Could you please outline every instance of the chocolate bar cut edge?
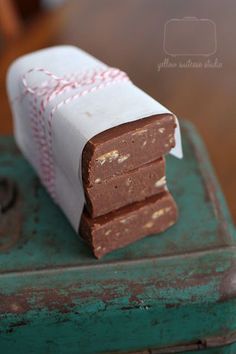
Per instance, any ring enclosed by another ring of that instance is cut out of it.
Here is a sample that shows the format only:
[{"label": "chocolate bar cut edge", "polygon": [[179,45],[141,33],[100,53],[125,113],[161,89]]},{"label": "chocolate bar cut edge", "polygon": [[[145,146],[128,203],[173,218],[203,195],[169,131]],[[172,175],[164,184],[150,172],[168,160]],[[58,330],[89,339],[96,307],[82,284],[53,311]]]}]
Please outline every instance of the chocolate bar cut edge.
[{"label": "chocolate bar cut edge", "polygon": [[176,125],[175,117],[171,114],[161,114],[142,119],[132,122],[123,124],[105,131],[90,139],[85,146],[82,155],[82,174],[85,185],[93,185],[97,179],[101,180],[130,171],[155,160],[168,153],[175,145],[175,140],[174,136]]},{"label": "chocolate bar cut edge", "polygon": [[80,228],[79,232],[81,236],[89,245],[92,250],[95,257],[99,258],[115,249],[123,247],[145,236],[161,232],[165,230],[176,222],[178,216],[178,212],[176,204],[173,198],[169,192],[163,192],[163,193],[150,197],[144,201],[131,204],[116,211],[97,218],[90,218],[85,210],[83,213],[80,224]]},{"label": "chocolate bar cut edge", "polygon": [[91,217],[97,217],[108,213],[135,202],[143,200],[166,189],[165,162],[165,158],[161,158],[156,161],[144,165],[132,171],[130,171],[121,175],[112,177],[102,181],[95,181],[94,186],[88,186],[84,185],[84,188],[86,200],[86,207],[88,212]]}]

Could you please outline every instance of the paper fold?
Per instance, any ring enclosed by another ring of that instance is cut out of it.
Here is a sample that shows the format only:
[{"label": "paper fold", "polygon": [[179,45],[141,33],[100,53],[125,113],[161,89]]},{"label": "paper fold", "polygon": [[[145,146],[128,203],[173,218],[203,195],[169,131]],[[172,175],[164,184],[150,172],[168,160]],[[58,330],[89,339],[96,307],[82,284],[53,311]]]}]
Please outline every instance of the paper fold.
[{"label": "paper fold", "polygon": [[[100,80],[90,73],[109,71],[108,66],[88,54],[77,48],[69,46],[60,46],[43,50],[21,57],[13,63],[9,70],[7,80],[7,86],[13,114],[16,140],[22,151],[37,171],[42,181],[54,199],[61,207],[77,232],[85,200],[80,175],[80,168],[82,152],[87,141],[97,134],[105,130],[118,125],[154,115],[171,112],[133,84],[130,80],[122,79],[123,75],[119,73],[121,79],[109,82],[109,78]],[[177,127],[175,135],[177,145],[170,151],[175,157],[182,158],[181,136],[177,119]],[[82,87],[70,86],[67,82],[78,82],[86,72],[88,79]],[[27,92],[21,79],[26,76],[26,83],[33,92]],[[95,82],[89,82],[90,77],[95,78]],[[53,76],[47,76],[45,72],[52,73]],[[47,94],[43,96],[43,92],[48,90]],[[43,72],[35,70],[42,68]],[[62,90],[59,95],[56,90]],[[64,84],[60,79],[65,79]],[[92,90],[95,85],[97,90]]]}]

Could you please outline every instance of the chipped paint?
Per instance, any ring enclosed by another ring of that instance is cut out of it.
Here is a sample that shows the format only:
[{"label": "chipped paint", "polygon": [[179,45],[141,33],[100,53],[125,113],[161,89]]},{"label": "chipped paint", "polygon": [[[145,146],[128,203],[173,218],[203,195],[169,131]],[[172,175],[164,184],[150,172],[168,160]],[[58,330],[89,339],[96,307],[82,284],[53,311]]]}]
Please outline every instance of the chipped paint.
[{"label": "chipped paint", "polygon": [[[12,154],[0,154],[0,171],[12,178],[17,175],[20,195],[22,216],[18,237],[11,247],[0,253],[0,330],[1,350],[5,353],[15,352],[40,354],[47,352],[63,352],[65,347],[66,354],[76,354],[81,347],[81,353],[90,354],[112,352],[146,352],[151,353],[178,352],[198,347],[204,351],[221,345],[222,354],[226,353],[225,344],[232,344],[232,354],[235,348],[236,308],[235,273],[236,255],[235,240],[230,223],[230,218],[221,193],[206,161],[206,156],[199,142],[193,144],[194,134],[187,128],[183,133],[185,159],[181,161],[167,158],[168,179],[180,210],[180,219],[177,225],[157,237],[152,236],[116,252],[98,261],[93,258],[85,244],[78,239],[58,209],[51,201],[36,178],[33,171],[11,143],[1,141],[0,146]],[[197,162],[200,156],[201,163]]]}]

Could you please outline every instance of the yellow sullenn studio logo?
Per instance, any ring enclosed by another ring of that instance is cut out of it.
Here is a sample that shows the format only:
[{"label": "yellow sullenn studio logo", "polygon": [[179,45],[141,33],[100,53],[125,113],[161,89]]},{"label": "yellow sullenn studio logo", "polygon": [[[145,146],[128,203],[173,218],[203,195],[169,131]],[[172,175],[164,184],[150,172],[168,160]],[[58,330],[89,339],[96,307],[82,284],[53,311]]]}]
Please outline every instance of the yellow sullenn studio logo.
[{"label": "yellow sullenn studio logo", "polygon": [[182,19],[171,19],[165,23],[164,30],[163,49],[166,54],[174,57],[179,56],[203,56],[208,57],[215,54],[217,50],[217,43],[216,24],[212,20],[208,19],[198,19],[194,17],[186,17]]},{"label": "yellow sullenn studio logo", "polygon": [[218,58],[214,58],[213,60],[208,58],[207,60],[201,61],[195,61],[189,58],[185,60],[173,61],[172,62],[170,58],[164,58],[163,61],[159,62],[157,65],[158,72],[159,72],[163,69],[221,69],[223,65]]}]

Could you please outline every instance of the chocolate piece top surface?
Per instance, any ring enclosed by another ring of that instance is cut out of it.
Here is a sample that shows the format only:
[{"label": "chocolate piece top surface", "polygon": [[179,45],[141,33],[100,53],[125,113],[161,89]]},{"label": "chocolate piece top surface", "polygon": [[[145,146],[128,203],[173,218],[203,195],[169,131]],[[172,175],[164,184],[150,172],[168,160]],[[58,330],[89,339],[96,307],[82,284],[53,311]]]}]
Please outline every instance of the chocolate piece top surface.
[{"label": "chocolate piece top surface", "polygon": [[174,116],[170,114],[162,114],[153,116],[129,123],[124,124],[107,130],[90,139],[85,146],[82,157],[82,172],[85,185],[92,185],[98,177],[103,180],[112,176],[121,174],[134,169],[144,164],[155,160],[168,153],[175,144],[174,133],[176,125]]},{"label": "chocolate piece top surface", "polygon": [[159,122],[163,122],[164,120],[169,121],[170,118],[170,120],[174,120],[173,115],[169,114],[159,114],[161,115],[156,115],[131,122],[122,124],[104,131],[90,139],[90,143],[94,146],[98,146],[99,145],[107,142],[111,140],[112,139],[118,138],[127,133],[133,132],[137,130],[142,128],[147,127],[151,124],[156,122],[158,120]]}]

